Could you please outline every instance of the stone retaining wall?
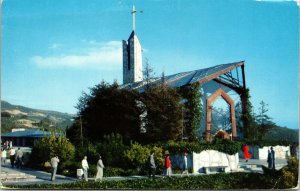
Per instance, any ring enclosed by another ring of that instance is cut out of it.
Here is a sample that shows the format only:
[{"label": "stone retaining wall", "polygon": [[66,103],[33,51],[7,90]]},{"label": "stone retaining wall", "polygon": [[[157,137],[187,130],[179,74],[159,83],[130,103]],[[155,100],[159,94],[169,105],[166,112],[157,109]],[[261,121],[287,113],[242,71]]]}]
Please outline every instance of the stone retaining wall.
[{"label": "stone retaining wall", "polygon": [[202,173],[204,172],[204,168],[202,167],[224,166],[228,166],[225,168],[225,172],[227,172],[234,171],[238,169],[239,157],[237,152],[235,155],[231,155],[227,154],[214,150],[206,150],[199,153],[193,153],[193,172],[196,173]]}]

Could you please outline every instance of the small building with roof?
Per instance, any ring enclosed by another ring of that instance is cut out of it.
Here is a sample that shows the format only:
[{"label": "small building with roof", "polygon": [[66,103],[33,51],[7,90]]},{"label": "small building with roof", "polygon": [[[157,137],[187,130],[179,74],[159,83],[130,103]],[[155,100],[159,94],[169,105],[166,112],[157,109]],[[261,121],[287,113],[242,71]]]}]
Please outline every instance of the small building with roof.
[{"label": "small building with roof", "polygon": [[[13,129],[12,132],[5,133],[1,133],[1,139],[2,143],[8,142],[11,143],[10,146],[15,147],[32,147],[36,141],[42,138],[46,137],[50,137],[53,133],[45,131],[38,129],[32,129],[28,130],[22,129],[15,130],[17,129]],[[55,133],[56,136],[62,136],[62,134],[60,133]]]}]

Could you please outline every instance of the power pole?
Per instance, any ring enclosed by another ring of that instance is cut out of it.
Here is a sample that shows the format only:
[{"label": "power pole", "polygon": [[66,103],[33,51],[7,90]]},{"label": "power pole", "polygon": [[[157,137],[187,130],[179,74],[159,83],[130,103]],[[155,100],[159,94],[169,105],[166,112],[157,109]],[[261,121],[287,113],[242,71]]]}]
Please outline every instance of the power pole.
[{"label": "power pole", "polygon": [[81,133],[80,138],[81,136],[81,144],[83,148],[83,140],[82,127],[82,123],[81,114],[80,116],[80,121]]}]

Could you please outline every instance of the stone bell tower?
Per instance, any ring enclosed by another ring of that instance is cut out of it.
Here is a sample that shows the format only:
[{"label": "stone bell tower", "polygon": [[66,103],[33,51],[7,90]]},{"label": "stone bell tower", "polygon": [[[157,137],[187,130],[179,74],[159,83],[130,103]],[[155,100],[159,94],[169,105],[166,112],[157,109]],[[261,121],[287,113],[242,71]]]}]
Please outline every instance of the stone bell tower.
[{"label": "stone bell tower", "polygon": [[133,29],[127,41],[125,40],[122,41],[123,47],[123,84],[124,84],[141,81],[143,80],[142,65],[142,48],[141,46],[138,38],[135,31],[135,17],[136,11],[134,5],[133,7],[132,13],[133,19],[132,17],[133,23]]}]

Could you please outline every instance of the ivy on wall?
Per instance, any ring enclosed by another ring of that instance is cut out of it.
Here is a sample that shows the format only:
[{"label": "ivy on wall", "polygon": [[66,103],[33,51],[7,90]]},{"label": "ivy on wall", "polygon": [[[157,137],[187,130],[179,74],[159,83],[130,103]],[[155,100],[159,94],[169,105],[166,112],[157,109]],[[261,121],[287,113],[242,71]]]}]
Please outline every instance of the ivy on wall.
[{"label": "ivy on wall", "polygon": [[201,101],[202,94],[199,90],[200,86],[198,83],[194,83],[187,86],[183,86],[178,89],[179,94],[181,95],[183,99],[184,109],[183,113],[184,121],[184,137],[187,137],[187,141],[194,141],[198,139],[199,139],[197,131],[200,123],[202,119],[203,109]]}]

